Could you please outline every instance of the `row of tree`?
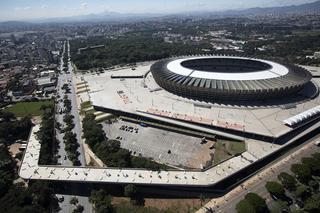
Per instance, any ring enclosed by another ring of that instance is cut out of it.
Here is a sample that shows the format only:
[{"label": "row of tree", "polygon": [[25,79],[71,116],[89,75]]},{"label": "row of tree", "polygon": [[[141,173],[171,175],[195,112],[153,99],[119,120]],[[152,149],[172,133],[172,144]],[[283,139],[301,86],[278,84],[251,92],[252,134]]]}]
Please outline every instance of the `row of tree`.
[{"label": "row of tree", "polygon": [[45,105],[41,106],[41,108],[42,112],[43,110],[41,125],[39,130],[36,134],[37,138],[39,141],[41,145],[39,161],[39,164],[45,165],[49,165],[51,164],[53,165],[57,163],[56,155],[57,151],[57,148],[55,134],[55,125],[54,110],[54,106],[52,105]]},{"label": "row of tree", "polygon": [[[294,175],[283,172],[278,175],[279,182],[275,181],[268,181],[265,186],[269,193],[275,198],[284,201],[287,205],[291,204],[287,201],[292,199],[287,195],[289,194],[293,196],[293,200],[298,203],[301,209],[297,212],[305,213],[303,212],[320,212],[320,193],[319,189],[320,173],[320,153],[315,153],[310,157],[306,157],[301,159],[301,163],[291,165],[291,170]],[[253,193],[249,193],[244,199],[238,203],[236,208],[239,213],[250,212],[270,212],[265,204],[264,199]]]},{"label": "row of tree", "polygon": [[118,186],[118,191],[123,195],[129,198],[130,198],[130,204],[132,205],[122,205],[112,204],[112,197],[105,189],[93,190],[92,191],[89,200],[93,205],[95,212],[100,213],[126,212],[150,212],[154,213],[167,212],[169,213],[171,211],[163,211],[152,208],[148,208],[144,207],[144,199],[139,191],[139,189],[133,184],[128,184],[124,186]]},{"label": "row of tree", "polygon": [[236,207],[237,212],[242,213],[265,213],[269,212],[269,210],[265,200],[258,195],[254,193],[247,193],[249,194],[245,195],[245,198],[238,203]]},{"label": "row of tree", "polygon": [[80,165],[80,162],[78,158],[80,154],[78,151],[79,145],[77,139],[77,135],[71,130],[73,130],[75,125],[73,121],[74,117],[74,116],[70,114],[72,107],[71,102],[66,95],[64,98],[64,106],[66,110],[66,114],[64,115],[63,120],[64,121],[66,125],[64,131],[64,135],[63,137],[65,145],[65,150],[67,154],[70,161],[72,161],[73,165]]},{"label": "row of tree", "polygon": [[69,86],[67,85],[69,84],[64,84],[61,89],[64,90],[65,90],[65,94],[71,93],[69,92],[71,91]]},{"label": "row of tree", "polygon": [[320,193],[319,189],[320,173],[320,153],[315,153],[309,157],[305,157],[301,159],[301,163],[291,165],[291,170],[294,176],[284,172],[281,173],[278,177],[281,183],[275,182],[268,182],[266,185],[267,190],[272,194],[277,196],[281,198],[286,197],[286,191],[291,194],[292,194],[295,201],[298,202],[305,212],[320,212]]}]

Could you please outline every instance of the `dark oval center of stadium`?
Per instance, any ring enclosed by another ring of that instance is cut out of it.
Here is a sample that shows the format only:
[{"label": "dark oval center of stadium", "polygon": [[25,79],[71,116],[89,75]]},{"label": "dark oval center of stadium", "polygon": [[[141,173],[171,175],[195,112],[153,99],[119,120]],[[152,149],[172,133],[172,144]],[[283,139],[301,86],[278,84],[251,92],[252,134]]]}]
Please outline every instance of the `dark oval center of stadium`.
[{"label": "dark oval center of stadium", "polygon": [[182,66],[189,69],[202,71],[207,72],[226,72],[230,73],[243,72],[254,72],[272,69],[272,66],[266,63],[259,61],[247,59],[240,59],[242,60],[231,58],[203,58],[199,59],[192,59],[181,62],[181,66]]}]

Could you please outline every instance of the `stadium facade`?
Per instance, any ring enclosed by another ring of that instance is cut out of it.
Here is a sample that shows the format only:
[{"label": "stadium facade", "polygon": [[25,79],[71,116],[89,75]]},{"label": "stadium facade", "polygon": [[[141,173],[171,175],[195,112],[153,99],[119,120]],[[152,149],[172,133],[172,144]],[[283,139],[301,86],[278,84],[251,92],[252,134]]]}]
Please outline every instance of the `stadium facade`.
[{"label": "stadium facade", "polygon": [[272,99],[290,96],[300,91],[312,78],[311,74],[303,68],[293,65],[286,65],[265,60],[255,59],[242,57],[220,56],[203,56],[201,57],[182,57],[178,58],[161,60],[153,64],[150,69],[155,80],[159,86],[171,93],[196,100],[214,101],[221,100],[235,101],[236,100],[246,101]]}]

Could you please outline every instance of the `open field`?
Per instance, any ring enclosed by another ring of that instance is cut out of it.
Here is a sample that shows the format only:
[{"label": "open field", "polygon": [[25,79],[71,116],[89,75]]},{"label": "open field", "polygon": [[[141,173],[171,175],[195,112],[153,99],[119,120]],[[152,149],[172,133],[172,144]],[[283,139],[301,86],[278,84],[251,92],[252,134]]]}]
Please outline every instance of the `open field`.
[{"label": "open field", "polygon": [[83,109],[88,108],[92,106],[90,101],[86,101],[86,102],[81,103],[81,109]]},{"label": "open field", "polygon": [[46,100],[48,101],[30,102],[20,102],[13,105],[7,108],[6,111],[14,113],[16,117],[21,117],[29,115],[34,116],[38,116],[42,114],[42,113],[40,109],[42,105],[52,105],[54,101],[50,100]]}]

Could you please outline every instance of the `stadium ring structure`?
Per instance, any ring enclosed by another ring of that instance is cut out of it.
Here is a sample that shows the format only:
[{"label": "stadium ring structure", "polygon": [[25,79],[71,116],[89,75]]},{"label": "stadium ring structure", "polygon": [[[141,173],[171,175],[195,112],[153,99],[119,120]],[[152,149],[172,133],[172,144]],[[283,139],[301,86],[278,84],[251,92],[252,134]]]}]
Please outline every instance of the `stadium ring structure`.
[{"label": "stadium ring structure", "polygon": [[193,56],[189,57],[181,57],[161,60],[152,65],[150,70],[157,84],[164,89],[174,94],[192,99],[209,101],[224,100],[232,101],[236,100],[249,101],[254,100],[273,99],[290,96],[300,91],[307,83],[311,81],[312,76],[309,72],[302,68],[294,65],[286,65],[270,61],[243,57],[229,56]]}]

